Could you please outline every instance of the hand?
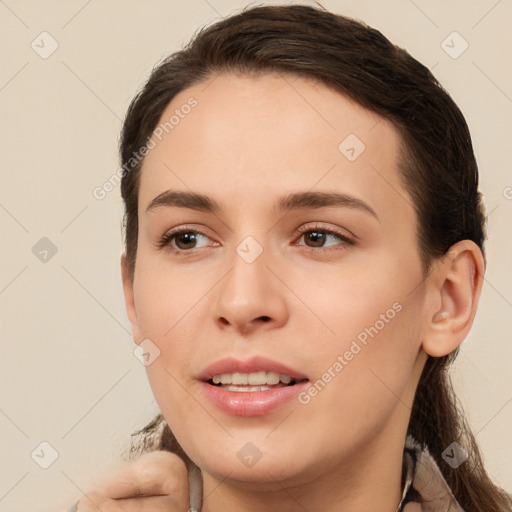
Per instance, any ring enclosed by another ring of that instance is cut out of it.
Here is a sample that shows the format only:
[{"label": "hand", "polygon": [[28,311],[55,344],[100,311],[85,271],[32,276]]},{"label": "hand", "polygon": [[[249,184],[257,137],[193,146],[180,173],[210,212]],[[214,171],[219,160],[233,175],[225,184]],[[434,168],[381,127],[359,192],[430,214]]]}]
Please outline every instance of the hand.
[{"label": "hand", "polygon": [[139,458],[117,469],[101,484],[96,488],[85,493],[75,508],[76,512],[187,512],[189,508],[189,490],[187,469],[185,463],[177,455],[167,451],[155,451],[144,454]]}]

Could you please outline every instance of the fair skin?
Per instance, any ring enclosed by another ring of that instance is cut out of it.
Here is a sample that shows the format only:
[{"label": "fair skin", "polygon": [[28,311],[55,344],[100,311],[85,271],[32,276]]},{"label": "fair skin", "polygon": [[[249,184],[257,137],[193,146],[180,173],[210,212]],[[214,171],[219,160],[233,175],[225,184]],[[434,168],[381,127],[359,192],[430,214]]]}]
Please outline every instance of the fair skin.
[{"label": "fair skin", "polygon": [[[143,161],[139,195],[139,237],[134,278],[122,258],[123,283],[127,309],[135,344],[150,338],[161,354],[146,370],[159,407],[184,450],[201,469],[203,477],[203,512],[280,510],[373,511],[395,512],[400,499],[403,446],[414,393],[428,354],[438,357],[450,353],[463,341],[471,327],[481,289],[484,263],[479,248],[470,241],[458,242],[425,278],[416,239],[417,227],[411,199],[399,179],[396,165],[400,138],[393,125],[323,85],[292,76],[267,75],[252,77],[221,74],[207,84],[199,83],[178,94],[163,113],[163,121],[192,96],[199,102],[192,112],[158,142]],[[307,391],[321,378],[329,382],[305,404],[296,397],[263,414],[241,416],[219,408],[208,396],[199,375],[211,363],[228,356],[244,361],[260,355],[291,367],[309,380],[300,388]],[[272,207],[283,195],[300,192],[334,192],[358,199],[360,205],[309,207],[277,212]],[[221,208],[215,212],[165,205],[147,209],[152,200],[167,190],[199,193],[211,197]],[[352,357],[346,356],[341,370],[333,371],[333,364],[351,348],[353,341],[370,326],[377,326],[377,334]],[[351,162],[337,147],[350,134],[355,134],[367,147]],[[249,264],[235,248],[249,235],[256,240],[263,252]],[[242,463],[237,452],[250,441],[262,457],[250,467]],[[194,239],[176,236],[160,249],[157,241],[174,227],[197,234]],[[334,231],[355,242],[351,244],[324,231]],[[323,241],[311,236],[311,230],[325,235]],[[385,313],[398,304],[400,312]]]},{"label": "fair skin", "polygon": [[189,507],[189,492],[186,466],[177,455],[164,451],[157,451],[144,454],[137,460],[122,464],[113,470],[92,490],[86,492],[80,499],[77,512],[108,512],[113,510],[125,512],[187,512]]}]

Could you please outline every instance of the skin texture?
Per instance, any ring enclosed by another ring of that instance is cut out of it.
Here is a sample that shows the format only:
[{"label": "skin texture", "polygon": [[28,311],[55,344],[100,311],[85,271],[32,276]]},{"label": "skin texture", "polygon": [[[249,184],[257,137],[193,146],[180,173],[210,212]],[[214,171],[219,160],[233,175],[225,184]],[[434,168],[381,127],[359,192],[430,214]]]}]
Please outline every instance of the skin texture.
[{"label": "skin texture", "polygon": [[120,466],[113,471],[94,489],[85,493],[78,502],[77,512],[108,512],[113,510],[127,512],[186,512],[189,507],[189,499],[187,473],[185,464],[177,455],[164,451],[158,451],[143,454],[139,459]]},{"label": "skin texture", "polygon": [[[140,181],[138,251],[133,282],[123,256],[122,269],[127,312],[136,344],[150,338],[161,353],[146,370],[160,409],[183,448],[204,473],[204,511],[257,510],[374,510],[394,512],[399,502],[402,453],[413,397],[427,354],[439,356],[452,352],[463,340],[471,327],[481,289],[484,259],[474,242],[460,241],[423,276],[417,242],[417,226],[411,198],[402,185],[397,169],[400,139],[393,125],[323,85],[293,76],[263,75],[257,77],[221,74],[177,94],[162,116],[165,121],[192,96],[198,105],[155,144],[143,162]],[[210,364],[228,355],[245,361],[256,354],[276,360],[306,375],[313,384],[350,348],[357,335],[376,323],[395,303],[400,309],[306,405],[294,398],[267,415],[241,418],[221,411],[205,398],[196,376]],[[275,212],[272,205],[285,193],[306,192],[338,192],[363,200],[378,216],[354,207],[327,207]],[[223,208],[215,213],[177,207],[161,207],[145,212],[153,198],[169,189],[206,194]],[[249,235],[262,247],[262,254],[250,264],[237,254],[236,247]],[[365,144],[365,150],[352,162],[337,147],[351,133]],[[160,249],[157,240],[177,226],[198,233],[195,246],[179,236]],[[249,441],[263,454],[255,466],[245,467],[236,454]],[[355,241],[351,245],[327,233],[324,246],[306,233],[296,232],[298,228],[333,230]]]}]

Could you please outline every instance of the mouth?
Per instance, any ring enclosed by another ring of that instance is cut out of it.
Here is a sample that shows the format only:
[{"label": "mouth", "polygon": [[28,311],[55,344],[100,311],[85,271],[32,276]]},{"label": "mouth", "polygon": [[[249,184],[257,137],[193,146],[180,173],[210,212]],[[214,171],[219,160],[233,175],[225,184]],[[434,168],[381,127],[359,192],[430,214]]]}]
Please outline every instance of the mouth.
[{"label": "mouth", "polygon": [[207,381],[209,384],[228,391],[237,392],[260,392],[278,388],[294,386],[298,382],[303,382],[308,379],[296,379],[288,375],[272,371],[267,371],[263,370],[258,372],[244,373],[239,372],[231,373],[224,373],[215,375]]},{"label": "mouth", "polygon": [[220,360],[206,368],[197,378],[202,384],[201,389],[208,401],[225,413],[236,416],[260,416],[268,414],[290,402],[308,385],[309,379],[304,375],[278,362],[262,357],[254,357],[246,362],[231,358]]}]

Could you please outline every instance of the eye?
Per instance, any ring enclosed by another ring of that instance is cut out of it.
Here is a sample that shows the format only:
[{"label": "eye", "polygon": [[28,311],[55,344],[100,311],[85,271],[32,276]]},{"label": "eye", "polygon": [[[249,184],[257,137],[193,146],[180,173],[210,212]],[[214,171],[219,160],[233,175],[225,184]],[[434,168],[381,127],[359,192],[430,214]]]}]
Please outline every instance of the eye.
[{"label": "eye", "polygon": [[[315,252],[319,249],[336,250],[341,250],[345,249],[349,246],[355,245],[356,241],[345,233],[338,231],[326,228],[317,224],[313,226],[302,226],[296,231],[302,235],[299,239],[304,238],[306,244],[297,244]],[[177,254],[183,254],[190,252],[194,249],[198,249],[209,246],[207,242],[211,239],[200,231],[184,226],[166,233],[158,240],[156,244],[159,249],[167,249]],[[329,239],[335,243],[328,244]],[[203,245],[198,245],[202,240]]]},{"label": "eye", "polygon": [[177,253],[181,253],[189,251],[193,249],[204,247],[206,245],[196,245],[202,240],[209,240],[209,237],[196,230],[188,228],[186,226],[164,234],[158,241],[156,245],[159,249],[167,248]]},{"label": "eye", "polygon": [[[347,245],[355,245],[355,240],[344,233],[322,227],[318,225],[312,226],[303,226],[296,231],[303,234],[300,238],[304,238],[306,247],[313,250],[319,248],[329,247],[333,245],[335,250],[345,249]],[[329,238],[334,240],[334,244],[326,244]],[[297,244],[301,246],[305,244]]]}]

